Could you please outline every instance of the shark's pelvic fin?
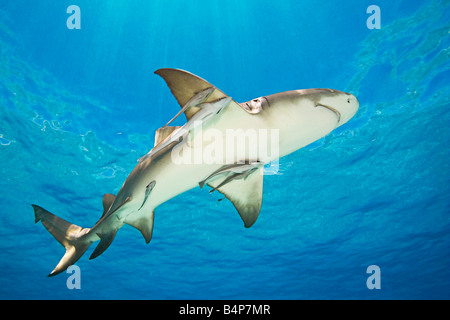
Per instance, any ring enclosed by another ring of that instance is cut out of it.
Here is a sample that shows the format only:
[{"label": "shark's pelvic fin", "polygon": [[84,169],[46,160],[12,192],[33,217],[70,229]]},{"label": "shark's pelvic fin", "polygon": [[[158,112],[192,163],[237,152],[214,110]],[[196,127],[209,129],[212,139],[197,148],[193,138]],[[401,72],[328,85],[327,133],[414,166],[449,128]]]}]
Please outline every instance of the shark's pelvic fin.
[{"label": "shark's pelvic fin", "polygon": [[65,254],[49,276],[54,276],[66,270],[69,266],[74,264],[84,253],[88,248],[91,242],[84,240],[82,236],[90,230],[70,223],[56,216],[44,209],[36,205],[32,205],[35,213],[35,222],[41,221],[44,226],[66,250]]},{"label": "shark's pelvic fin", "polygon": [[154,212],[149,213],[143,213],[139,215],[130,217],[127,217],[124,222],[127,224],[132,226],[139,230],[143,236],[147,244],[149,243],[152,237],[153,227],[154,216]]},{"label": "shark's pelvic fin", "polygon": [[218,179],[212,182],[207,183],[209,186],[217,190],[233,203],[243,221],[246,228],[251,227],[256,221],[259,215],[262,203],[263,185],[263,173],[264,167],[260,166],[257,170],[255,170],[243,179],[239,179],[228,181],[222,179]]}]

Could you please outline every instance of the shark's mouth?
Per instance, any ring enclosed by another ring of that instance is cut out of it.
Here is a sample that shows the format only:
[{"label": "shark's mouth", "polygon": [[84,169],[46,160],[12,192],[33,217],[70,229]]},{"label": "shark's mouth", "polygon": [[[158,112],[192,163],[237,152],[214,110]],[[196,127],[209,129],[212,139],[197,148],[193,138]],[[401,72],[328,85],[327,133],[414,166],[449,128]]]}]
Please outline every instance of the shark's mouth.
[{"label": "shark's mouth", "polygon": [[333,112],[337,117],[337,124],[339,124],[341,120],[341,113],[336,109],[332,107],[326,105],[320,104],[319,104],[315,107],[323,107]]}]

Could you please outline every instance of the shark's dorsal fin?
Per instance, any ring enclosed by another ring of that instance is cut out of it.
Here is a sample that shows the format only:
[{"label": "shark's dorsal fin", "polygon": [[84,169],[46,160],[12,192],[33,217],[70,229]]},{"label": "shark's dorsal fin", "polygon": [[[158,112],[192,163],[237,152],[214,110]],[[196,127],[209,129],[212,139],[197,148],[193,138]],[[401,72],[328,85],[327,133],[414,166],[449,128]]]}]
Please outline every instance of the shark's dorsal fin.
[{"label": "shark's dorsal fin", "polygon": [[[213,86],[215,89],[204,102],[208,103],[214,101],[227,97],[227,95],[205,80],[189,72],[178,69],[165,68],[154,71],[155,73],[163,78],[169,87],[172,93],[182,108],[188,103],[190,99],[200,92]],[[193,106],[184,111],[188,121],[201,108]],[[232,104],[241,108],[247,112],[251,113],[241,105],[232,100],[228,108],[230,108]]]},{"label": "shark's dorsal fin", "polygon": [[244,179],[233,180],[218,188],[217,188],[222,182],[222,178],[207,184],[211,187],[215,188],[233,203],[243,221],[246,228],[251,227],[256,221],[259,215],[262,203],[263,187],[263,173],[264,167],[262,166],[257,170],[256,170]]},{"label": "shark's dorsal fin", "polygon": [[116,196],[112,194],[104,194],[103,199],[103,212],[102,217],[107,213],[114,201]]},{"label": "shark's dorsal fin", "polygon": [[167,127],[163,127],[156,130],[155,135],[155,140],[154,145],[155,147],[163,141],[176,130],[180,128],[180,126],[165,126]]},{"label": "shark's dorsal fin", "polygon": [[[186,105],[191,98],[200,92],[213,86],[209,82],[189,72],[183,70],[167,68],[156,70],[155,73],[163,78],[169,87],[172,93],[182,108]],[[205,102],[214,101],[228,96],[216,88]],[[199,109],[198,107],[192,107],[185,111],[185,113],[188,121]]]}]

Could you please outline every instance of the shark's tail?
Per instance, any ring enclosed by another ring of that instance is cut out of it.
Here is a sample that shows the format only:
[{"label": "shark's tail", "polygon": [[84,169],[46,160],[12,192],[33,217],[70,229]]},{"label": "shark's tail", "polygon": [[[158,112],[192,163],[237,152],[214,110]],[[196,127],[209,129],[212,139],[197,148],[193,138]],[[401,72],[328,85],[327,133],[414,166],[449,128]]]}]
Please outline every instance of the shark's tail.
[{"label": "shark's tail", "polygon": [[55,268],[48,276],[54,276],[66,270],[69,266],[74,264],[84,253],[92,242],[86,240],[86,237],[81,237],[84,235],[90,230],[70,223],[56,216],[42,208],[36,205],[32,205],[35,213],[35,222],[41,221],[44,226],[55,238],[59,242],[65,247],[66,252]]}]

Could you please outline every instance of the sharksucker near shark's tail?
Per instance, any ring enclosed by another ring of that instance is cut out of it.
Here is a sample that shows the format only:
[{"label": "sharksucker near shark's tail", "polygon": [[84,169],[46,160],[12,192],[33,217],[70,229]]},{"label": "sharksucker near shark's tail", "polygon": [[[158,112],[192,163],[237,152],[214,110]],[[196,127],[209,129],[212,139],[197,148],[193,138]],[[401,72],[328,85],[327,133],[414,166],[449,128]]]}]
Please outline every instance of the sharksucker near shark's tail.
[{"label": "sharksucker near shark's tail", "polygon": [[65,247],[66,252],[60,261],[54,269],[48,276],[54,276],[66,270],[69,266],[74,264],[85,252],[92,242],[82,237],[91,229],[87,228],[83,228],[68,222],[56,216],[44,209],[36,205],[32,205],[35,213],[35,222],[36,224],[39,220],[44,226],[55,238],[59,242]]}]

